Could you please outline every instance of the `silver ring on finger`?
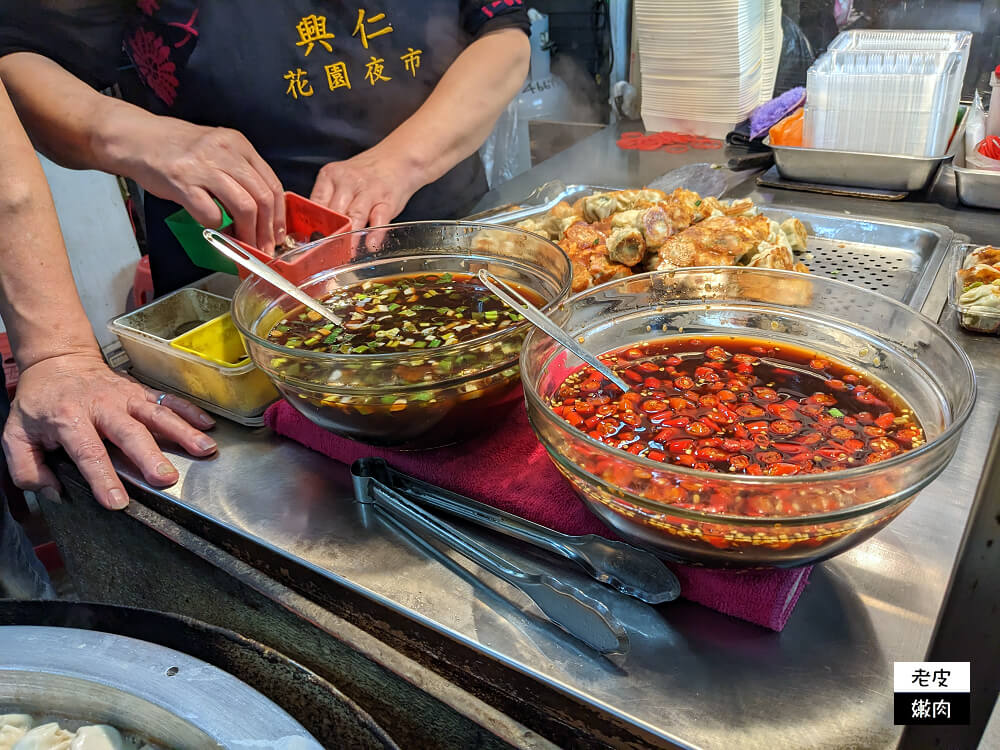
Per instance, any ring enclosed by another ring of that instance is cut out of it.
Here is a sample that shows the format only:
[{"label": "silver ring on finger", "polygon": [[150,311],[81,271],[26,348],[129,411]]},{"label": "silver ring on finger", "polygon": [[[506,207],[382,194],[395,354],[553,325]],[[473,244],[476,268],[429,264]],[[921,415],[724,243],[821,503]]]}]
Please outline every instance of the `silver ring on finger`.
[{"label": "silver ring on finger", "polygon": [[155,403],[157,405],[162,405],[164,400],[167,396],[168,394],[165,392],[161,392],[159,396],[156,398]]}]

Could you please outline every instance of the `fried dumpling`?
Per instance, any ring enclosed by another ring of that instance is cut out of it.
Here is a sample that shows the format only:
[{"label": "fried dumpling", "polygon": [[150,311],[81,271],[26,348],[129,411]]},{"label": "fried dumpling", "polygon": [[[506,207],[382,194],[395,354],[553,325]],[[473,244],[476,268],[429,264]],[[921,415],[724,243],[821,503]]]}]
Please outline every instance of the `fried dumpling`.
[{"label": "fried dumpling", "polygon": [[583,291],[593,285],[593,281],[587,263],[581,258],[571,258],[572,276],[572,293]]},{"label": "fried dumpling", "polygon": [[577,201],[571,208],[576,213],[582,214],[584,220],[591,222],[599,222],[606,221],[615,213],[636,208],[647,208],[667,199],[667,195],[660,190],[643,189],[639,190],[626,190],[601,193],[585,197]]},{"label": "fried dumpling", "polygon": [[645,188],[612,191],[580,197],[572,205],[562,200],[544,215],[523,221],[518,226],[539,233],[557,242],[570,258],[573,269],[573,290],[578,291],[592,285],[647,270],[665,270],[695,266],[749,265],[755,267],[808,271],[793,255],[806,249],[807,235],[805,226],[797,219],[788,219],[780,224],[760,214],[753,201],[746,198],[724,201],[679,187],[670,193]]},{"label": "fried dumpling", "polygon": [[750,267],[764,268],[782,270],[794,270],[795,262],[792,254],[786,245],[778,245],[763,241],[746,265]]},{"label": "fried dumpling", "polygon": [[627,226],[615,229],[607,240],[607,249],[609,260],[630,267],[634,266],[641,262],[645,256],[646,244],[643,234],[639,229]]},{"label": "fried dumpling", "polygon": [[708,218],[672,237],[659,249],[660,262],[656,268],[663,270],[694,266],[733,265],[745,255],[756,250],[762,241],[766,240],[771,232],[770,220],[763,216],[747,217],[721,217]]},{"label": "fried dumpling", "polygon": [[611,230],[634,229],[640,232],[647,248],[653,248],[661,245],[674,233],[674,229],[661,204],[644,209],[634,209],[617,213],[611,219]]},{"label": "fried dumpling", "polygon": [[660,204],[645,210],[641,215],[642,229],[647,248],[655,248],[661,246],[674,232],[674,228]]},{"label": "fried dumpling", "polygon": [[722,205],[721,210],[724,215],[731,216],[754,216],[758,213],[757,208],[751,199],[736,199]]},{"label": "fried dumpling", "polygon": [[779,224],[781,229],[788,241],[790,248],[793,252],[804,252],[807,247],[807,240],[808,236],[807,231],[803,223],[798,218],[792,217]]},{"label": "fried dumpling", "polygon": [[603,252],[596,252],[590,257],[589,270],[592,279],[595,284],[601,284],[615,279],[628,277],[632,273],[629,267],[610,261],[606,251],[602,246]]},{"label": "fried dumpling", "polygon": [[574,244],[579,248],[589,248],[604,241],[605,236],[590,224],[583,222],[577,222],[565,230],[563,238],[566,242]]},{"label": "fried dumpling", "polygon": [[622,208],[619,204],[615,193],[600,193],[583,199],[582,206],[582,213],[583,217],[586,221],[593,222],[602,221],[607,219],[614,213]]}]

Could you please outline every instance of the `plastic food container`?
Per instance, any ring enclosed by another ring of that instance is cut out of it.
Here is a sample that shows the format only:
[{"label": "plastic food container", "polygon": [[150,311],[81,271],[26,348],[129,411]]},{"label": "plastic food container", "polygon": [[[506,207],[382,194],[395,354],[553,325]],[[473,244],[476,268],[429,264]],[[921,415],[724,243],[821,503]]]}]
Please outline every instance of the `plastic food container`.
[{"label": "plastic food container", "polygon": [[962,51],[935,51],[904,49],[867,49],[836,49],[823,54],[807,72],[807,103],[805,108],[804,143],[810,147],[882,154],[901,154],[925,157],[944,155],[953,130],[958,109],[966,58]]},{"label": "plastic food container", "polygon": [[198,289],[187,288],[179,290],[135,311],[113,319],[108,326],[119,338],[137,377],[145,376],[172,389],[217,407],[216,413],[244,418],[256,417],[279,396],[265,373],[256,368],[249,359],[229,314],[230,300]]},{"label": "plastic food container", "polygon": [[899,30],[855,29],[842,32],[828,45],[827,50],[856,50],[948,52],[959,51],[967,61],[973,34],[968,31],[928,30]]},{"label": "plastic food container", "polygon": [[956,188],[959,200],[964,204],[975,207],[996,210],[1000,210],[1000,171],[967,167],[965,148],[960,147],[954,150],[954,156],[952,166],[955,174]]},{"label": "plastic food container", "polygon": [[958,271],[967,267],[969,255],[974,251],[985,246],[981,245],[963,243],[953,246],[950,268],[951,278],[949,289],[949,303],[958,315],[959,324],[962,328],[975,333],[996,334],[1000,333],[1000,308],[989,309],[961,304],[960,299],[963,293],[962,286],[957,277]]},{"label": "plastic food container", "polygon": [[[204,239],[202,234],[204,227],[199,223],[185,210],[181,209],[165,219],[166,224],[185,251],[191,261],[198,267],[217,272],[235,275],[237,271],[236,264],[215,251]],[[219,230],[228,233],[233,224],[232,219],[220,205],[223,220]]]},{"label": "plastic food container", "polygon": [[[350,219],[294,193],[285,191],[286,226],[288,235],[301,244],[344,232],[350,229]],[[200,268],[237,275],[244,279],[247,274],[209,245],[202,236],[203,226],[194,220],[185,209],[167,217],[166,222],[193,263]],[[275,256],[264,252],[248,244],[235,240],[245,249],[262,262],[269,263],[275,260]],[[231,235],[232,220],[223,210],[223,223],[221,229]],[[283,274],[283,269],[279,267],[278,272]]]},{"label": "plastic food container", "polygon": [[[285,192],[287,233],[300,245],[350,231],[351,223],[349,218],[291,192]],[[319,270],[329,268],[331,264],[315,265],[324,261],[313,258],[314,251],[299,253],[291,260],[283,260],[284,256],[291,255],[291,250],[273,256],[265,253],[252,246],[236,240],[241,246],[260,260],[273,265],[276,271],[294,283],[298,283]],[[245,279],[250,274],[241,267],[238,271],[239,279]],[[349,258],[338,261],[338,265],[348,262]],[[325,254],[320,252],[316,254],[322,258]]]}]

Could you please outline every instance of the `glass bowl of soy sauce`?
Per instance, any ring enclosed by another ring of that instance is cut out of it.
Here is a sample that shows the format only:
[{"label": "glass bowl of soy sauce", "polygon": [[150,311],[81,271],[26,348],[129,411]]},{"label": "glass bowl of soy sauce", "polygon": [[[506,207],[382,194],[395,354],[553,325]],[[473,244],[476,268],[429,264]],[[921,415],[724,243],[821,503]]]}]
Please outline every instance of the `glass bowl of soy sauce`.
[{"label": "glass bowl of soy sauce", "polygon": [[514,286],[546,312],[568,298],[573,276],[569,259],[558,246],[539,236],[519,229],[461,222],[412,222],[345,233],[283,256],[284,262],[294,262],[296,253],[310,253],[310,264],[326,266],[298,284],[306,292],[325,303],[342,321],[334,326],[257,277],[246,279],[233,297],[232,317],[255,364],[267,373],[283,397],[308,419],[331,432],[368,444],[407,450],[429,449],[457,443],[498,425],[509,409],[521,402],[518,356],[529,325],[480,284],[475,273],[485,268]]},{"label": "glass bowl of soy sauce", "polygon": [[520,355],[530,423],[556,466],[596,515],[620,536],[677,562],[727,568],[795,567],[827,559],[850,548],[884,528],[944,469],[957,448],[960,432],[973,407],[976,389],[973,367],[962,349],[934,322],[895,300],[844,282],[798,272],[730,267],[683,269],[639,275],[586,290],[558,306],[553,316],[584,348],[598,356],[631,386],[626,394],[549,338],[530,332]]}]

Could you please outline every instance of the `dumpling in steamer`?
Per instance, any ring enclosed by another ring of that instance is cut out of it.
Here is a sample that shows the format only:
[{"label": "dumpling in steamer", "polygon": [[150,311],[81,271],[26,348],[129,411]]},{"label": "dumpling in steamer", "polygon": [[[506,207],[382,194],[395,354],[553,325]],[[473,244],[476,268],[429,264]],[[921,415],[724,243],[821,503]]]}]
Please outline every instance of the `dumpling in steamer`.
[{"label": "dumpling in steamer", "polygon": [[13,746],[26,732],[32,728],[34,722],[30,716],[26,714],[8,714],[4,715],[0,715],[0,750],[10,750]]},{"label": "dumpling in steamer", "polygon": [[78,730],[70,745],[70,750],[123,750],[124,745],[120,733],[113,727],[106,725],[91,725],[82,727]]},{"label": "dumpling in steamer", "polygon": [[38,726],[30,730],[13,745],[12,750],[70,750],[70,744],[74,737],[74,733],[61,729],[58,723],[53,722]]}]

